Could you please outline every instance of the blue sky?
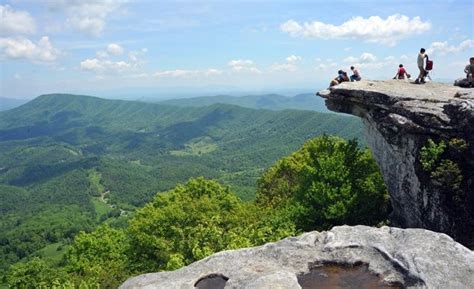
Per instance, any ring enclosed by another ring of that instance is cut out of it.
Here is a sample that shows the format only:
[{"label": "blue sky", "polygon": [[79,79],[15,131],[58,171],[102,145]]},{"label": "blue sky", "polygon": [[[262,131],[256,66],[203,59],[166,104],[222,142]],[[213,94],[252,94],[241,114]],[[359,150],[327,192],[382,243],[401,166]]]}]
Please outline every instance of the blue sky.
[{"label": "blue sky", "polygon": [[470,1],[231,1],[75,0],[1,0],[0,26],[1,96],[15,98],[31,98],[44,93],[64,92],[108,96],[135,97],[156,95],[162,97],[183,93],[199,95],[231,92],[238,93],[254,92],[315,91],[327,85],[338,69],[348,70],[352,64],[360,69],[363,79],[387,79],[393,77],[399,64],[403,62],[409,73],[416,74],[416,56],[420,47],[425,47],[436,64],[432,74],[433,78],[448,80],[460,77],[469,57],[474,56],[474,3]]}]

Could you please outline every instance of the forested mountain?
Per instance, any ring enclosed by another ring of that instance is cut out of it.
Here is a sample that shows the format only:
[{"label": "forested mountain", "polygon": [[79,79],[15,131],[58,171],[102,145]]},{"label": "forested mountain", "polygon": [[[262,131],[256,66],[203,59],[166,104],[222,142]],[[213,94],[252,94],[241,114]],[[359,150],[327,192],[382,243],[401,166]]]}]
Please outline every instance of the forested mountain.
[{"label": "forested mountain", "polygon": [[253,199],[255,192],[255,182],[265,168],[296,149],[306,140],[323,133],[334,134],[347,138],[361,137],[361,124],[357,119],[333,114],[323,114],[310,111],[286,110],[280,111],[258,110],[222,104],[200,107],[179,107],[159,104],[103,99],[87,96],[57,94],[41,96],[20,107],[0,113],[0,265],[4,270],[11,264],[33,254],[60,257],[62,245],[81,230],[89,231],[103,221],[118,226],[138,207],[151,200],[156,192],[169,189],[191,177],[202,176],[228,184],[242,199]]},{"label": "forested mountain", "polygon": [[278,110],[289,109],[296,109],[309,110],[327,113],[330,112],[326,107],[322,98],[318,97],[311,93],[306,94],[301,94],[291,97],[275,94],[258,95],[236,96],[223,95],[187,98],[175,99],[163,101],[159,103],[180,106],[192,106],[197,107],[202,106],[206,106],[220,103],[236,105],[249,108],[260,109]]}]

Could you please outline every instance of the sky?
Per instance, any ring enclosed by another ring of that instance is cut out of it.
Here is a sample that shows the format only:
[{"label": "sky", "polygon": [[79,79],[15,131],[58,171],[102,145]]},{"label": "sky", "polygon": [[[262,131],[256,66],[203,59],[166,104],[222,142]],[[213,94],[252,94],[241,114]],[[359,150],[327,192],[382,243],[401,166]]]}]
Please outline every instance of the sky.
[{"label": "sky", "polygon": [[0,97],[29,99],[47,93],[74,93],[109,97],[136,98],[143,96],[170,97],[176,95],[210,95],[224,93],[279,93],[314,92],[326,86],[340,68],[348,72],[351,65],[356,66],[364,79],[391,79],[395,74],[399,64],[404,64],[410,74],[417,75],[416,58],[420,48],[425,47],[434,63],[432,78],[449,81],[463,76],[463,70],[470,57],[474,56],[474,6],[473,1],[275,1],[198,1],[104,0],[0,0]]}]

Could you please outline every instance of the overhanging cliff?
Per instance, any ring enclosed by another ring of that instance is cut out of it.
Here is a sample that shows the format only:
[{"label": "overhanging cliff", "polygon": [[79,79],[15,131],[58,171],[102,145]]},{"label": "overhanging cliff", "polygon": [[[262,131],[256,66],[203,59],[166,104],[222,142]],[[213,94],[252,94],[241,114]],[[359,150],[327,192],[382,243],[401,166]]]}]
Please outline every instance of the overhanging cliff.
[{"label": "overhanging cliff", "polygon": [[318,93],[322,97],[326,98],[326,106],[333,111],[347,113],[361,117],[365,126],[366,139],[379,165],[390,194],[393,208],[391,219],[393,225],[404,227],[419,227],[449,234],[462,243],[472,246],[474,242],[474,160],[474,90],[455,87],[447,84],[433,83],[418,85],[402,81],[367,81],[344,83]]}]

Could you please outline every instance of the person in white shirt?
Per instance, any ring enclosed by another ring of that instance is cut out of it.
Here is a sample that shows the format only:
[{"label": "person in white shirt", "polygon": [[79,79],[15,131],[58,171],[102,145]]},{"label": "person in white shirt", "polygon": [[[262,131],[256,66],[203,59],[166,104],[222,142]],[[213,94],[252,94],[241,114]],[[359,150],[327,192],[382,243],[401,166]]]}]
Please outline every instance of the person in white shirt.
[{"label": "person in white shirt", "polygon": [[353,66],[350,67],[350,68],[353,73],[354,74],[350,76],[350,80],[351,82],[356,81],[360,81],[361,79],[360,73],[359,73],[358,69],[357,69]]},{"label": "person in white shirt", "polygon": [[425,54],[425,49],[423,48],[421,48],[417,60],[417,64],[420,71],[419,75],[415,81],[415,83],[419,84],[420,82],[421,84],[425,83],[425,76],[427,75],[427,71],[424,68],[424,61],[425,57],[428,61],[429,59],[429,58],[427,54]]}]

